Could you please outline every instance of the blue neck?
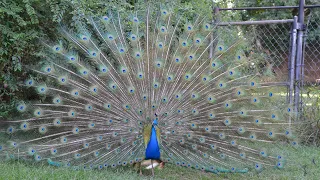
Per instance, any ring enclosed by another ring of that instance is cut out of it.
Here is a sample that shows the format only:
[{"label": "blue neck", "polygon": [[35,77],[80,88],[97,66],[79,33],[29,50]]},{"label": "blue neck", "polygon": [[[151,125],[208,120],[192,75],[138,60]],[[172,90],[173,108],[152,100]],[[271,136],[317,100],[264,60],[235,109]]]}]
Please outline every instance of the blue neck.
[{"label": "blue neck", "polygon": [[152,128],[150,137],[150,140],[148,144],[146,149],[145,156],[146,156],[145,159],[150,159],[159,160],[160,158],[160,150],[157,138],[156,131],[155,127],[153,125]]}]

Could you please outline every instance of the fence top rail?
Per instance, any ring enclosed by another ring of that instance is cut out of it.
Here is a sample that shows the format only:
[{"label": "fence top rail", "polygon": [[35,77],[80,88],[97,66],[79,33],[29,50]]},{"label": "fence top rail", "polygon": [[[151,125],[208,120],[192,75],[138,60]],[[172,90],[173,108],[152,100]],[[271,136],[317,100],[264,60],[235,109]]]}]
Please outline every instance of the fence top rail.
[{"label": "fence top rail", "polygon": [[[214,7],[216,8],[220,11],[235,10],[253,10],[270,9],[296,9],[300,7],[298,6],[268,6],[266,7],[248,7],[232,8],[224,8]],[[320,4],[318,5],[307,5],[303,7],[307,8],[320,8]]]},{"label": "fence top rail", "polygon": [[217,26],[221,26],[238,25],[251,25],[268,24],[276,24],[287,23],[291,23],[295,20],[291,19],[284,19],[282,20],[268,20],[252,21],[248,21],[232,22],[220,22],[216,23]]}]

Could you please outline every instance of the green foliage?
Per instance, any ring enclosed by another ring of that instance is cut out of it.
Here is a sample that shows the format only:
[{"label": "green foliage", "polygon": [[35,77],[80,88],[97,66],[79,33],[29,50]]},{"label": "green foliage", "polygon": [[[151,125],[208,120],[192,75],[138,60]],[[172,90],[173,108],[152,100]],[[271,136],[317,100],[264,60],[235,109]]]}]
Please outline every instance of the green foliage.
[{"label": "green foliage", "polygon": [[[59,23],[66,24],[68,28],[74,28],[77,23],[83,19],[85,15],[99,15],[104,14],[109,6],[117,4],[116,1],[111,3],[107,3],[101,0],[91,0],[89,1],[83,0],[73,4],[68,0],[49,0],[45,1],[41,0],[4,0],[0,2],[0,52],[0,100],[1,112],[0,116],[6,117],[14,108],[15,104],[18,99],[27,99],[26,90],[20,86],[27,77],[29,73],[26,67],[38,63],[45,58],[44,47],[43,41],[56,42],[60,37],[58,31]],[[127,3],[122,3],[123,6],[128,5]],[[33,77],[36,79],[42,78],[40,77]],[[32,100],[32,95],[28,97]]]},{"label": "green foliage", "polygon": [[[261,9],[263,10],[244,11],[240,11],[241,20],[252,20],[271,19],[291,19],[293,10],[292,9],[282,10],[277,10]],[[252,7],[273,6],[294,6],[298,4],[298,0],[289,0],[285,1],[281,0],[266,0],[246,1],[239,0],[235,2],[236,7]]]},{"label": "green foliage", "polygon": [[[0,92],[1,108],[2,110],[0,116],[4,116],[8,114],[8,108],[13,107],[16,99],[19,98],[19,88],[18,86],[20,79],[25,77],[26,75],[23,70],[22,64],[28,64],[35,60],[34,55],[39,46],[36,39],[43,34],[40,29],[39,31],[40,21],[46,21],[47,15],[40,20],[35,9],[39,4],[38,1],[24,0],[23,2],[19,1],[0,1],[0,30],[2,33],[0,36],[1,40],[0,57]],[[46,28],[41,25],[41,29]]]}]

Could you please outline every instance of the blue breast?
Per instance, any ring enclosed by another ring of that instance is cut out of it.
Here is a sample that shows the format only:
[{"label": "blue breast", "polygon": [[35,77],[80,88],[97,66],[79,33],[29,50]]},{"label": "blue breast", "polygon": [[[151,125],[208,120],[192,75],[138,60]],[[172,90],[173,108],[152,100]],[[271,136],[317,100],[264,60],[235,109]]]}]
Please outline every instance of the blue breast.
[{"label": "blue breast", "polygon": [[145,154],[145,159],[149,159],[158,160],[160,159],[160,151],[158,142],[156,134],[156,130],[153,125],[152,127],[150,140],[147,146]]}]

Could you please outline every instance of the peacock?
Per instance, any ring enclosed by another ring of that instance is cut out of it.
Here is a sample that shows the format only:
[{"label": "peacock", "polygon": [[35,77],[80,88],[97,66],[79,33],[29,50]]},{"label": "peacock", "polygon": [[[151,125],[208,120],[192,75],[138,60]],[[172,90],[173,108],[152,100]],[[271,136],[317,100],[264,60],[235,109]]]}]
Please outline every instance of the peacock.
[{"label": "peacock", "polygon": [[260,171],[267,168],[283,168],[288,161],[281,152],[270,152],[265,149],[270,143],[276,144],[287,143],[296,146],[297,142],[293,132],[293,122],[295,113],[280,92],[278,83],[264,81],[255,59],[251,57],[250,48],[245,37],[239,33],[235,35],[228,31],[222,31],[209,18],[198,15],[184,16],[184,11],[174,11],[174,7],[165,4],[147,3],[147,8],[140,10],[133,10],[128,17],[113,7],[101,17],[86,17],[87,23],[78,23],[76,30],[68,30],[63,25],[58,29],[63,37],[55,42],[43,42],[46,53],[43,57],[46,62],[30,68],[30,72],[38,74],[41,78],[28,78],[21,86],[28,92],[36,90],[40,98],[31,102],[21,101],[16,105],[17,118],[1,120],[1,131],[8,138],[0,144],[0,159],[18,159],[28,161],[43,161],[52,166],[80,169],[104,169],[140,163],[145,160],[167,163],[214,173],[234,172],[243,173],[253,170]]}]

